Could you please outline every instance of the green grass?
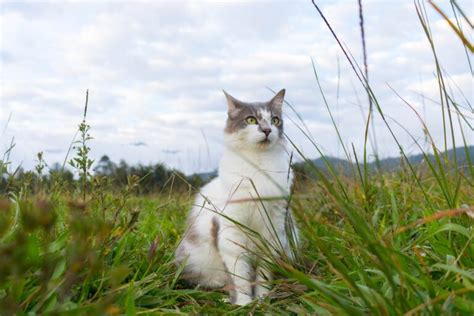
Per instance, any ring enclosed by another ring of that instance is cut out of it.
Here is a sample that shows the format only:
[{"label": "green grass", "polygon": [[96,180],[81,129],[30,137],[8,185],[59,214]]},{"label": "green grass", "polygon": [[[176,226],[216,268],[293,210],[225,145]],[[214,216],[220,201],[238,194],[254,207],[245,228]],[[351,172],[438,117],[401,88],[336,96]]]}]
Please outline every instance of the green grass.
[{"label": "green grass", "polygon": [[[127,185],[112,185],[113,179],[92,174],[88,143],[92,129],[86,122],[87,102],[78,134],[81,140],[73,142],[70,149],[76,152],[70,163],[79,176],[79,180],[65,179],[58,170],[44,182],[45,163],[39,154],[36,171],[20,178],[12,168],[9,157],[13,144],[0,161],[1,183],[4,196],[0,198],[0,315],[19,314],[177,314],[220,314],[225,313],[351,315],[474,315],[474,170],[466,138],[469,120],[446,88],[424,7],[417,2],[416,9],[434,55],[442,108],[444,136],[442,145],[435,144],[421,117],[420,123],[431,148],[431,157],[412,135],[413,142],[427,158],[420,164],[411,164],[376,96],[351,54],[345,54],[366,90],[375,111],[367,116],[363,155],[343,143],[338,127],[333,120],[335,130],[351,168],[350,172],[340,173],[314,141],[314,154],[321,154],[327,168],[318,168],[289,140],[295,154],[307,162],[303,174],[298,174],[291,203],[303,240],[293,263],[275,258],[267,263],[277,274],[270,297],[242,308],[226,303],[227,295],[224,291],[208,291],[183,283],[180,278],[181,269],[173,264],[173,254],[183,233],[187,213],[192,204],[195,191],[182,184],[180,175],[166,182],[167,188],[154,195],[141,195],[144,180],[129,175]],[[368,160],[371,119],[376,113],[393,137],[403,166],[395,172],[372,170]],[[462,161],[443,153],[449,146],[463,143],[467,159]],[[303,121],[295,123],[311,142]],[[325,95],[314,66],[318,89]],[[327,109],[331,115],[330,99],[324,98]],[[454,139],[458,129],[463,138]],[[407,104],[419,118],[412,105]]]},{"label": "green grass", "polygon": [[[279,276],[275,281],[272,298],[244,307],[238,307],[225,303],[226,293],[218,291],[207,291],[181,283],[178,270],[173,263],[173,253],[183,232],[186,215],[192,201],[192,194],[174,194],[170,196],[140,197],[115,193],[104,193],[106,197],[91,196],[86,205],[64,192],[43,196],[12,196],[13,203],[2,200],[0,257],[0,309],[8,314],[22,311],[88,314],[196,313],[247,312],[252,311],[265,313],[374,314],[400,315],[407,312],[444,315],[470,314],[474,313],[474,265],[473,220],[463,213],[463,209],[431,218],[436,212],[427,208],[421,191],[407,173],[375,174],[369,181],[366,195],[362,187],[349,179],[339,179],[347,198],[334,194],[321,182],[300,183],[293,197],[293,207],[300,226],[303,242],[296,264],[278,262],[272,267]],[[448,205],[441,190],[436,188],[436,182],[427,176],[422,183],[436,209],[445,210]],[[471,186],[462,185],[458,194],[459,203],[474,205]]]}]

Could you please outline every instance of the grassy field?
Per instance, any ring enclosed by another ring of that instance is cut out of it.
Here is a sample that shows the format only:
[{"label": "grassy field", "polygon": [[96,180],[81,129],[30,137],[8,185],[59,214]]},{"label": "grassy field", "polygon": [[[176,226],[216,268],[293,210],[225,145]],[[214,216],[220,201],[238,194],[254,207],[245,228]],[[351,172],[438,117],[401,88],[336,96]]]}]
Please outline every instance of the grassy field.
[{"label": "grassy field", "polygon": [[[187,193],[148,197],[134,197],[127,188],[120,194],[94,190],[85,203],[79,198],[60,189],[31,196],[24,192],[1,201],[0,286],[0,309],[4,315],[22,311],[87,314],[195,313],[249,312],[285,314],[290,313],[399,315],[404,314],[472,315],[474,311],[474,242],[473,219],[464,213],[470,209],[460,205],[474,205],[472,186],[461,180],[453,205],[448,202],[444,192],[429,174],[419,176],[421,187],[410,172],[402,171],[392,174],[377,174],[369,177],[363,186],[349,178],[303,185],[311,189],[297,189],[293,197],[292,205],[301,228],[303,243],[296,263],[274,262],[272,267],[278,274],[271,297],[262,302],[239,308],[225,303],[226,294],[218,291],[207,291],[187,286],[179,281],[180,271],[173,265],[173,252],[183,232],[185,216],[193,198]],[[457,179],[453,177],[448,184],[454,190]]]},{"label": "grassy field", "polygon": [[[3,195],[0,199],[0,315],[21,314],[115,315],[122,314],[240,314],[399,315],[474,315],[474,167],[466,139],[470,117],[465,116],[444,85],[441,68],[437,67],[446,143],[436,145],[426,130],[432,156],[417,164],[411,164],[399,143],[401,167],[393,172],[378,171],[368,160],[367,151],[358,155],[340,141],[350,163],[349,174],[341,174],[328,160],[324,171],[307,161],[304,174],[298,174],[291,205],[301,231],[302,243],[294,263],[275,259],[267,263],[277,274],[270,297],[243,307],[229,305],[225,291],[208,291],[187,285],[178,279],[182,270],[173,264],[173,253],[184,231],[184,223],[196,190],[177,177],[168,182],[163,192],[147,196],[138,194],[141,183],[138,177],[130,175],[127,184],[122,186],[112,185],[112,179],[92,174],[93,164],[89,157],[90,128],[87,124],[85,110],[70,164],[79,177],[71,185],[60,175],[51,174],[44,180],[45,166],[40,157],[35,171],[19,180],[9,164],[8,151],[0,162]],[[371,115],[378,114],[391,133],[391,126],[385,119],[383,109],[371,88],[362,80],[375,110],[367,118],[366,150],[369,144]],[[450,138],[466,150],[465,161],[444,154],[438,147],[447,148]],[[314,143],[314,155],[325,154]],[[424,28],[428,27],[420,10],[420,20]],[[295,146],[295,155],[305,158]],[[429,31],[426,38],[432,43]],[[335,124],[335,135],[340,132]]]}]

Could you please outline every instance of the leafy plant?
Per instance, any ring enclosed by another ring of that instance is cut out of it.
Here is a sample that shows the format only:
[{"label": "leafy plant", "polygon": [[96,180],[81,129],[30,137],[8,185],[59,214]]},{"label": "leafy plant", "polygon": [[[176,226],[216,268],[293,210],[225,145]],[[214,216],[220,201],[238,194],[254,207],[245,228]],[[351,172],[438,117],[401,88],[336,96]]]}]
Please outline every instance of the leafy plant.
[{"label": "leafy plant", "polygon": [[86,94],[86,98],[84,110],[83,119],[79,126],[78,130],[81,138],[73,143],[76,144],[72,147],[77,151],[75,157],[68,161],[70,166],[77,170],[80,178],[83,204],[86,202],[87,189],[90,177],[92,176],[91,172],[91,168],[94,161],[89,158],[89,154],[91,149],[88,145],[88,142],[93,139],[89,133],[91,127],[86,123],[86,119],[88,104],[88,99],[89,93],[87,89]]}]

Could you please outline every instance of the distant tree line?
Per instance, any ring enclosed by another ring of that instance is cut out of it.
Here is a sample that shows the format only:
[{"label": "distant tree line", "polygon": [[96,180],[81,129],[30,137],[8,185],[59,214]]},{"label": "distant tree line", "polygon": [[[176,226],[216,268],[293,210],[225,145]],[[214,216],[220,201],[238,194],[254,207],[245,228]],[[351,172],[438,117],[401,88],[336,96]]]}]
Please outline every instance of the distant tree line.
[{"label": "distant tree line", "polygon": [[112,162],[108,156],[104,155],[98,162],[94,169],[96,175],[101,176],[109,177],[116,186],[122,186],[126,184],[128,176],[134,175],[140,178],[140,192],[146,194],[156,193],[165,190],[178,190],[189,189],[189,187],[199,188],[203,185],[203,181],[201,177],[195,174],[188,176],[176,169],[170,169],[161,163],[146,165],[139,164],[137,165],[128,165],[123,159],[117,164]]},{"label": "distant tree line", "polygon": [[[204,183],[203,178],[198,175],[187,176],[180,171],[166,167],[164,164],[160,163],[145,165],[140,164],[136,165],[129,165],[126,161],[120,160],[118,164],[114,162],[105,154],[95,163],[93,177],[97,179],[101,178],[106,180],[108,187],[112,190],[119,190],[126,185],[130,176],[135,176],[139,178],[138,194],[154,194],[163,192],[178,191],[188,191],[193,188],[200,188]],[[77,187],[79,181],[72,171],[56,163],[47,168],[44,162],[39,161],[34,170],[27,171],[20,167],[10,173],[3,169],[0,179],[0,193],[5,193],[18,190],[24,188],[31,192],[37,193],[57,186],[61,186],[63,190],[72,191]]]},{"label": "distant tree line", "polygon": [[[203,185],[217,176],[217,171],[186,176],[180,171],[172,169],[161,163],[146,165],[130,165],[123,160],[116,164],[105,154],[93,166],[93,179],[101,178],[107,180],[108,187],[113,190],[120,190],[127,185],[129,176],[135,176],[139,178],[138,194],[154,194],[162,192],[179,191],[188,191],[192,188],[199,188]],[[42,155],[38,154],[37,164],[33,170],[29,171],[19,168],[13,171],[8,171],[8,164],[0,159],[0,194],[18,190],[22,188],[28,189],[28,192],[37,192],[58,186],[70,192],[77,188],[80,180],[72,171],[56,163],[48,168],[42,159]],[[357,166],[347,160],[331,157],[315,159],[307,162],[297,162],[292,165],[296,179],[295,183],[302,183],[306,180],[313,180],[318,179],[313,169],[318,169],[324,174],[329,176],[331,173],[328,168],[328,163],[336,173],[350,177],[356,170]],[[446,164],[447,160],[465,175],[472,171],[472,157],[474,157],[474,146],[455,148],[439,155],[448,158],[440,162],[443,168],[447,168]],[[370,173],[379,170],[385,172],[398,172],[407,167],[407,162],[400,157],[382,159],[375,162],[370,162],[366,166]],[[437,162],[433,154],[424,155],[418,154],[408,156],[408,161],[411,165],[426,169],[426,158],[433,163]]]}]

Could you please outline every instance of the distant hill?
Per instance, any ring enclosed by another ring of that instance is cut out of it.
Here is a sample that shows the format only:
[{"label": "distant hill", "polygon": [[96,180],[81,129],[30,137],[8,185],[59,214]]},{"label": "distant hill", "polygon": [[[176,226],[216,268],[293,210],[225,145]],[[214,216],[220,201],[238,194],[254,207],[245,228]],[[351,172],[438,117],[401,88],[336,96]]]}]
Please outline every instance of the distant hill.
[{"label": "distant hill", "polygon": [[[405,162],[401,155],[400,157],[392,157],[381,159],[377,162],[372,160],[368,165],[369,169],[372,171],[378,170],[379,167],[381,171],[392,172],[399,170],[404,162]],[[470,158],[470,163],[473,164],[474,152],[474,146],[468,146],[467,150],[469,158],[464,147],[460,147],[453,149],[447,151],[448,160],[453,162],[455,154],[459,166],[467,171],[467,167],[469,163],[468,159]],[[351,175],[351,164],[348,160],[332,157],[325,157],[335,169],[346,175]],[[411,165],[417,166],[424,162],[424,155],[420,153],[421,154],[411,155],[407,157]],[[311,160],[312,164],[324,172],[328,171],[327,165],[323,158],[316,158],[318,159]],[[309,166],[304,162],[299,162],[294,164],[294,168],[299,171],[307,174],[309,170]],[[435,156],[431,154],[426,155],[430,161],[434,163],[435,161]],[[445,153],[444,152],[439,155],[444,165]],[[359,161],[359,164],[362,164],[362,157],[358,157]]]},{"label": "distant hill", "polygon": [[[399,157],[392,157],[381,159],[377,162],[372,160],[368,165],[370,170],[376,170],[379,165],[382,171],[394,172],[401,168],[403,160],[401,156]],[[466,153],[466,148],[462,147],[458,147],[447,151],[448,159],[452,162],[455,153],[459,165],[467,170],[468,160],[468,156]],[[334,157],[325,157],[336,170],[345,174],[346,175],[350,175],[351,171],[351,163],[345,159],[342,159]],[[417,154],[408,156],[409,163],[415,166],[421,164],[424,160],[424,154]],[[205,182],[209,181],[213,178],[217,176],[217,170],[210,172],[193,174],[200,178]],[[327,171],[327,164],[323,158],[312,159],[311,161],[314,166],[325,172]],[[303,173],[309,173],[309,166],[304,162],[298,162],[294,164],[295,171],[296,170]],[[470,157],[470,163],[473,164],[474,152],[474,146],[466,147]],[[434,163],[436,157],[432,154],[428,154],[428,159]],[[445,157],[445,152],[441,153],[441,157]],[[362,163],[362,157],[359,157],[359,163]]]}]

